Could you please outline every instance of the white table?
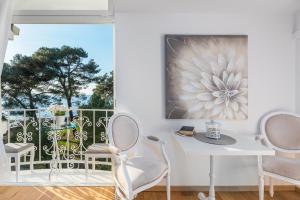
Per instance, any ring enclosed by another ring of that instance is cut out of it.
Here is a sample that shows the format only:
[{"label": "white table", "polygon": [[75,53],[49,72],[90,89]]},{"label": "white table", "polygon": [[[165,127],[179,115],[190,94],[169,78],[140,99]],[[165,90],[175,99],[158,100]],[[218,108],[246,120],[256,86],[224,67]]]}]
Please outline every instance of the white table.
[{"label": "white table", "polygon": [[238,134],[240,135],[229,134],[225,133],[233,137],[237,140],[237,143],[232,145],[214,145],[201,142],[192,137],[184,137],[174,134],[173,134],[175,139],[186,155],[209,156],[210,158],[210,174],[209,172],[210,180],[210,184],[209,195],[207,198],[203,193],[199,193],[198,197],[202,200],[215,200],[214,177],[215,177],[214,172],[214,156],[257,156],[258,161],[259,181],[259,200],[263,200],[264,188],[264,181],[262,169],[262,156],[269,155],[275,155],[275,151],[264,146],[259,142],[255,141],[254,136],[249,136]]}]

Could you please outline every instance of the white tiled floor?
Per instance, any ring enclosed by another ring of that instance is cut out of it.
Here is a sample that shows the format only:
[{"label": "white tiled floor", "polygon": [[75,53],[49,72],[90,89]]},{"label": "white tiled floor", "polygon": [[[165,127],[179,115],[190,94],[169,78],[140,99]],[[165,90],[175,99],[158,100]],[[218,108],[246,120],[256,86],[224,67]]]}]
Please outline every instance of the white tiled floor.
[{"label": "white tiled floor", "polygon": [[79,169],[64,169],[60,171],[56,170],[52,176],[51,181],[49,181],[49,170],[34,170],[33,172],[29,171],[21,171],[21,174],[19,178],[19,182],[16,184],[15,178],[12,180],[0,180],[0,185],[2,186],[6,185],[23,186],[113,186],[113,181],[111,172],[103,171],[96,171],[94,172],[90,171],[87,178],[85,174],[85,170]]}]

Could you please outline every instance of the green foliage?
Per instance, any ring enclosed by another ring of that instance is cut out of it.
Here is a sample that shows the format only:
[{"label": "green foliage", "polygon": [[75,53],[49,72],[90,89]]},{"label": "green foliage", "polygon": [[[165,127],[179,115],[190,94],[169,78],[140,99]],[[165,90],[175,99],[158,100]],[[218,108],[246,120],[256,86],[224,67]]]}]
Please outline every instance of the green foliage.
[{"label": "green foliage", "polygon": [[93,94],[86,105],[82,105],[81,108],[98,108],[109,109],[113,109],[114,105],[114,98],[113,93],[114,95],[113,88],[113,72],[109,72],[111,73],[107,73],[99,77],[96,88],[93,90]]},{"label": "green foliage", "polygon": [[82,89],[87,88],[90,83],[98,80],[97,74],[100,72],[99,67],[93,60],[89,60],[86,64],[83,59],[88,58],[88,54],[81,48],[72,48],[68,46],[63,46],[60,48],[49,48],[45,47],[41,48],[36,52],[32,56],[33,59],[37,60],[45,66],[46,70],[51,73],[53,78],[50,82],[51,88],[48,89],[51,93],[63,98],[67,100],[68,107],[72,107],[72,97],[79,97],[79,91]]},{"label": "green foliage", "polygon": [[52,78],[48,73],[43,70],[41,65],[33,59],[31,57],[19,55],[15,55],[13,59],[10,64],[4,64],[1,81],[2,85],[1,84],[2,93],[4,100],[4,107],[9,108],[16,108],[33,109],[40,105],[48,105],[51,99],[48,90],[49,85],[47,84]]},{"label": "green foliage", "polygon": [[[63,46],[60,48],[51,48],[43,47],[39,49],[31,56],[16,55],[13,59],[10,64],[5,63],[2,75],[2,87],[4,102],[4,107],[9,108],[17,108],[32,109],[43,106],[47,106],[51,103],[61,101],[61,99],[66,99],[69,108],[74,104],[74,97],[80,97],[84,100],[84,96],[80,96],[80,90],[88,87],[90,83],[101,81],[98,75],[100,71],[99,66],[95,63],[93,59],[86,61],[88,54],[81,48],[74,48],[67,46]],[[73,115],[71,111],[71,118]]]},{"label": "green foliage", "polygon": [[53,114],[56,116],[65,116],[66,112],[64,111],[57,111]]}]

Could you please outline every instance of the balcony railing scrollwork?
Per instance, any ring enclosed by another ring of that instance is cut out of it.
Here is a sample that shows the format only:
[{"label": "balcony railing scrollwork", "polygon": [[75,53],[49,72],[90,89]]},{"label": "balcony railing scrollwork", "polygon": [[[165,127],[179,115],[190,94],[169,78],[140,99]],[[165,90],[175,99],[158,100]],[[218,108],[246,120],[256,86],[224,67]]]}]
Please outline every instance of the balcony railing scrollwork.
[{"label": "balcony railing scrollwork", "polygon": [[[62,168],[84,168],[84,153],[89,145],[96,143],[108,143],[107,131],[108,121],[115,111],[106,109],[71,109],[71,110],[74,116],[71,120],[69,116],[66,116],[66,124],[72,123],[76,125],[76,128],[70,129],[68,128],[55,131],[51,128],[54,122],[53,117],[47,109],[9,109],[3,110],[2,119],[2,129],[4,129],[4,142],[9,143],[34,143],[36,152],[34,164],[36,169],[49,168],[52,159],[53,151],[53,134],[57,134],[56,138],[58,142],[58,146]],[[92,164],[97,164],[96,169],[109,170],[111,164],[109,160],[104,158],[96,161]],[[27,164],[25,158],[22,164]]]}]

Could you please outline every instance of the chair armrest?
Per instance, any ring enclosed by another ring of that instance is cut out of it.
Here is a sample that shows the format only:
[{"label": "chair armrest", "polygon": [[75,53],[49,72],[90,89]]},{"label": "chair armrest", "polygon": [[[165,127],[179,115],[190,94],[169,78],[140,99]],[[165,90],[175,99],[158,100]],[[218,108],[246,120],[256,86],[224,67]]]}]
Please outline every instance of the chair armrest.
[{"label": "chair armrest", "polygon": [[170,164],[165,148],[165,142],[161,140],[158,137],[154,136],[150,136],[152,135],[146,137],[146,138],[151,141],[160,144],[160,149],[162,153],[163,157],[163,158],[170,169]]}]

